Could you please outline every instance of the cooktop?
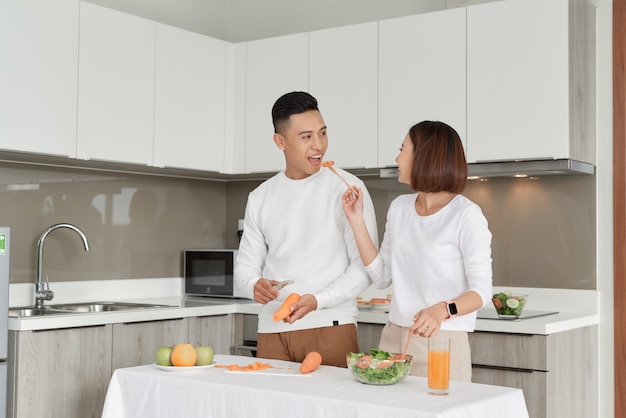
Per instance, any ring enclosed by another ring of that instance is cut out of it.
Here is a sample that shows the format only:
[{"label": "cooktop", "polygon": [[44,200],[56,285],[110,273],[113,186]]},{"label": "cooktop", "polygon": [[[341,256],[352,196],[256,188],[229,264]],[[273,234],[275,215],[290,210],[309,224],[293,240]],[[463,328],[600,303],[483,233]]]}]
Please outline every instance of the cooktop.
[{"label": "cooktop", "polygon": [[495,310],[496,309],[491,309],[486,308],[478,310],[477,317],[479,319],[488,319],[519,320],[543,316],[547,315],[558,314],[558,311],[539,311],[527,310],[523,311],[519,319],[513,318],[500,318]]}]

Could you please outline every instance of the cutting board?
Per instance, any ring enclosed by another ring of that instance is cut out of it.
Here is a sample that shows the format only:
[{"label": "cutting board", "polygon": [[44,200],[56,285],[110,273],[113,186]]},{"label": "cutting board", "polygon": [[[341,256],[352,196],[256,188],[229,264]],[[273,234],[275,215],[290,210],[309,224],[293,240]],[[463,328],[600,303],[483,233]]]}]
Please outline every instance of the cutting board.
[{"label": "cutting board", "polygon": [[225,369],[224,373],[246,374],[249,375],[269,375],[280,376],[303,377],[310,377],[312,373],[304,374],[300,373],[297,367],[291,368],[271,368],[263,370],[251,370],[247,371],[237,370],[231,370]]},{"label": "cutting board", "polygon": [[[537,317],[541,316],[557,314],[557,311],[538,311],[526,310],[522,312],[519,320]],[[500,319],[495,309],[479,309],[477,315],[477,319]],[[503,320],[511,320],[506,318]]]}]

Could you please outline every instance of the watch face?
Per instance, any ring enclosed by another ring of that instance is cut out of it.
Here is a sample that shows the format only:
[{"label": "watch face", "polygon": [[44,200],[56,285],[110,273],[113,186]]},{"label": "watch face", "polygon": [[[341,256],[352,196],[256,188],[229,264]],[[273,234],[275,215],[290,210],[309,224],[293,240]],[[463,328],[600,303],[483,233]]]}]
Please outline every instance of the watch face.
[{"label": "watch face", "polygon": [[449,305],[448,303],[449,312],[451,316],[456,315],[457,313],[457,308],[455,303],[450,303]]}]

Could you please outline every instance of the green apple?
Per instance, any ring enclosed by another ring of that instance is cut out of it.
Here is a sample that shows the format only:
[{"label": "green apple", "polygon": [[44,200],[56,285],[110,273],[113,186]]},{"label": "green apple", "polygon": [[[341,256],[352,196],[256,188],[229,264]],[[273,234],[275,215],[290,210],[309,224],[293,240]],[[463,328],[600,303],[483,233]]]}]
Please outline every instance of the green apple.
[{"label": "green apple", "polygon": [[158,349],[155,356],[157,365],[166,366],[172,366],[171,359],[171,355],[173,348],[174,347],[169,347],[163,346]]},{"label": "green apple", "polygon": [[197,357],[196,366],[202,366],[209,365],[213,362],[214,354],[214,350],[209,346],[197,346],[196,349]]}]

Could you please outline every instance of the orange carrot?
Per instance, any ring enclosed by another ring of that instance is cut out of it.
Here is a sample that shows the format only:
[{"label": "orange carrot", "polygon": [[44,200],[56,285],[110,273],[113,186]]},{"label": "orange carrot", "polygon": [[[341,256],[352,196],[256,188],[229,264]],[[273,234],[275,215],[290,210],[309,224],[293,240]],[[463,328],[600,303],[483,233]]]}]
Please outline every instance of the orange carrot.
[{"label": "orange carrot", "polygon": [[291,308],[290,310],[291,305],[299,301],[300,299],[300,295],[296,293],[291,293],[284,301],[280,308],[276,310],[273,316],[273,320],[277,322],[282,320],[286,317],[291,314]]},{"label": "orange carrot", "polygon": [[322,167],[332,167],[334,165],[334,161],[325,161],[321,163]]},{"label": "orange carrot", "polygon": [[302,373],[309,373],[315,370],[321,365],[322,359],[321,355],[315,351],[310,351],[306,356],[302,362],[299,371]]}]

